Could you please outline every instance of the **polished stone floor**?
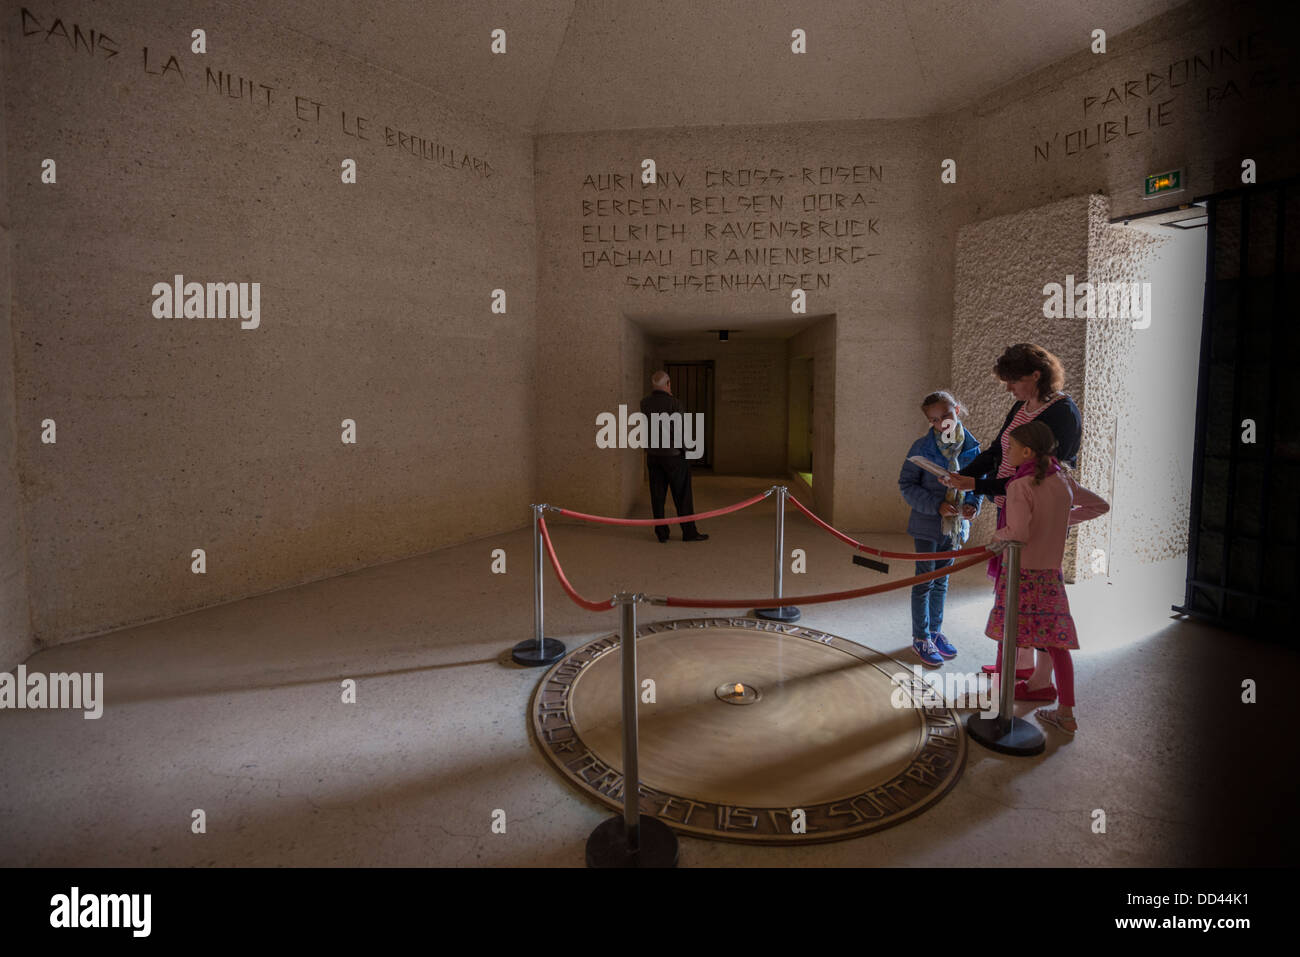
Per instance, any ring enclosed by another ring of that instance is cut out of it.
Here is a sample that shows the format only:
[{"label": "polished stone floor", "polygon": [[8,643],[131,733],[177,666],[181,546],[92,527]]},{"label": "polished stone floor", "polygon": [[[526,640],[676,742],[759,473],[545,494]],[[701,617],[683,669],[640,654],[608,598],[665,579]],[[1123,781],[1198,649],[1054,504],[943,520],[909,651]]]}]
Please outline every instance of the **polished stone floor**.
[{"label": "polished stone floor", "polygon": [[[30,672],[103,672],[106,706],[99,721],[73,711],[0,711],[0,865],[225,865],[582,866],[587,835],[610,813],[564,782],[529,739],[527,704],[540,672],[511,664],[507,650],[532,632],[531,534],[517,531],[390,564],[40,651],[25,663]],[[1297,839],[1290,817],[1289,679],[1298,660],[1294,644],[1262,642],[1173,617],[1169,605],[1181,601],[1183,563],[1175,560],[1069,588],[1083,649],[1076,653],[1078,736],[1049,731],[1046,753],[1030,759],[994,754],[971,742],[965,774],[933,810],[891,829],[840,843],[784,848],[681,839],[681,866],[1177,865],[1274,863],[1295,859]],[[557,524],[556,545],[571,581],[590,598],[622,590],[740,597],[770,589],[772,506],[765,504],[703,525],[710,542],[657,544],[650,530]],[[804,608],[804,624],[862,643],[911,665],[908,592]],[[968,672],[993,659],[993,643],[981,634],[992,596],[981,567],[953,576],[945,631],[961,652],[947,667]],[[789,520],[787,542],[808,552],[808,575],[787,577],[787,593],[848,589],[885,578],[850,562],[850,550],[798,518]],[[547,631],[572,646],[616,629],[616,613],[592,614],[569,603],[547,573]],[[773,480],[711,477],[696,480],[696,507],[706,509],[738,500]],[[861,535],[884,548],[911,549],[904,535]],[[491,550],[507,549],[507,575],[491,574]],[[641,605],[643,620],[694,614]],[[1256,681],[1259,704],[1242,704],[1242,682]],[[356,703],[341,702],[343,680],[356,681]],[[204,811],[206,833],[191,832],[194,810]],[[909,564],[893,562],[890,577],[911,575]],[[497,810],[505,811],[505,834],[491,828]]]}]

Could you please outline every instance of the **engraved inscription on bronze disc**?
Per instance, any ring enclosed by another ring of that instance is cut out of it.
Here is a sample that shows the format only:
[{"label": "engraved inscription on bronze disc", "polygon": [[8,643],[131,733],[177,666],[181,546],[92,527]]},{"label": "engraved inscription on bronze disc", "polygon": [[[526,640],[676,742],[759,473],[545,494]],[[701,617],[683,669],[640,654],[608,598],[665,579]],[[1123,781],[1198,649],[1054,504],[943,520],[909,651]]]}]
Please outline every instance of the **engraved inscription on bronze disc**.
[{"label": "engraved inscription on bronze disc", "polygon": [[[879,652],[809,627],[753,618],[697,618],[648,623],[637,630],[637,680],[654,679],[655,702],[639,701],[640,808],[682,833],[721,840],[773,844],[824,842],[852,837],[891,826],[926,810],[954,785],[964,766],[967,742],[957,714],[946,707],[921,706],[928,687],[910,669]],[[608,635],[570,652],[543,677],[530,705],[534,735],[546,755],[570,782],[614,810],[622,807],[621,667],[618,635]],[[804,833],[795,832],[801,809]]]}]

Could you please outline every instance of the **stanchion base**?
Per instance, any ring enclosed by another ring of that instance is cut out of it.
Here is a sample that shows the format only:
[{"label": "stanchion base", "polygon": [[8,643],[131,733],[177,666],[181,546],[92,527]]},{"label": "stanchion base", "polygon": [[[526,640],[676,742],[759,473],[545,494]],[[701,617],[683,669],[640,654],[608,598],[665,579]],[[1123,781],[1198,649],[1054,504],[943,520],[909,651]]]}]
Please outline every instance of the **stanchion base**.
[{"label": "stanchion base", "polygon": [[997,718],[985,718],[973,713],[967,721],[967,730],[971,738],[987,748],[1002,753],[1020,756],[1032,756],[1042,753],[1045,749],[1045,739],[1041,731],[1031,723],[1013,716],[1009,728],[1001,729]]},{"label": "stanchion base", "polygon": [[754,612],[756,616],[767,620],[773,620],[787,622],[799,621],[801,613],[797,607],[791,606],[783,606],[779,608],[770,608],[758,609]]},{"label": "stanchion base", "polygon": [[513,661],[518,664],[531,667],[552,665],[566,654],[566,646],[555,638],[544,637],[540,648],[537,639],[528,639],[517,644],[513,647],[511,655]]},{"label": "stanchion base", "polygon": [[586,846],[586,863],[588,868],[627,868],[676,867],[678,862],[678,838],[672,830],[657,819],[642,814],[639,818],[639,849],[633,853],[627,846],[625,822],[621,815],[604,821],[589,836]]}]

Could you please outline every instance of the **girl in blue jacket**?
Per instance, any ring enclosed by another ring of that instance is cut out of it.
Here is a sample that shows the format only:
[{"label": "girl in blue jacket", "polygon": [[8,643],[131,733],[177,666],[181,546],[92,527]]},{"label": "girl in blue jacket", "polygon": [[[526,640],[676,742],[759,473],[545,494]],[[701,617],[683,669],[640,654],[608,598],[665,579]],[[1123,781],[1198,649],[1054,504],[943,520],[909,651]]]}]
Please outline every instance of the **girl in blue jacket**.
[{"label": "girl in blue jacket", "polygon": [[[936,476],[905,459],[899,478],[900,491],[912,510],[906,532],[914,538],[916,552],[941,552],[962,548],[969,534],[970,520],[979,510],[979,498],[975,493],[946,488]],[[907,457],[920,456],[949,471],[956,471],[973,461],[980,451],[978,442],[965,431],[960,420],[967,410],[947,391],[938,391],[926,396],[920,406],[931,428],[911,446]],[[945,576],[912,586],[912,648],[926,666],[935,668],[958,653],[941,631],[948,581]],[[954,559],[916,561],[916,575],[952,565]]]}]

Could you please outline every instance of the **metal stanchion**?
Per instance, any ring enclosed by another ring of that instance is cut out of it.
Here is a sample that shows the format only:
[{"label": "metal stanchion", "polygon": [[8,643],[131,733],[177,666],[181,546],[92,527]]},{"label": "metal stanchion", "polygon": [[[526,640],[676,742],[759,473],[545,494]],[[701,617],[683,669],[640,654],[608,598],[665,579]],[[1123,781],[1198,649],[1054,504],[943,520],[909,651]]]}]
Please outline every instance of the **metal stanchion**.
[{"label": "metal stanchion", "polygon": [[558,661],[566,652],[566,646],[557,639],[544,637],[543,584],[543,545],[539,524],[543,510],[549,506],[535,504],[531,506],[533,513],[533,533],[534,543],[533,554],[535,631],[534,637],[518,643],[513,647],[511,656],[513,661],[523,666],[546,666]]},{"label": "metal stanchion", "polygon": [[[783,594],[784,537],[784,520],[786,500],[789,489],[785,486],[777,486],[776,529],[774,559],[774,597],[781,598]],[[791,622],[799,620],[801,616],[800,610],[792,605],[778,607],[757,609],[755,614],[763,619]]]},{"label": "metal stanchion", "polygon": [[640,813],[638,751],[638,689],[636,666],[636,603],[645,597],[639,594],[621,593],[614,598],[621,607],[620,651],[622,670],[623,777],[623,815],[603,821],[589,836],[586,847],[587,867],[672,867],[677,865],[678,841],[673,831],[657,819]]},{"label": "metal stanchion", "polygon": [[1002,641],[999,709],[996,718],[986,718],[977,713],[970,716],[966,727],[971,738],[988,748],[1002,753],[1024,756],[1031,756],[1044,752],[1045,740],[1041,731],[1030,723],[1014,715],[1015,670],[1019,619],[1020,542],[1008,542],[1002,554],[1006,578],[1004,629]]}]

